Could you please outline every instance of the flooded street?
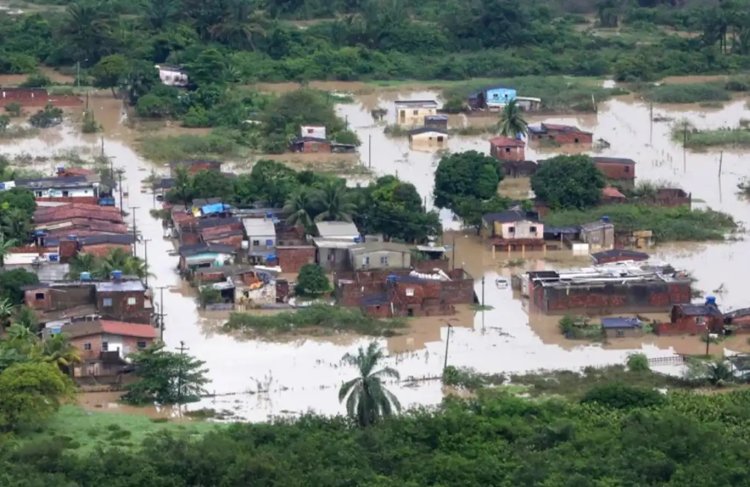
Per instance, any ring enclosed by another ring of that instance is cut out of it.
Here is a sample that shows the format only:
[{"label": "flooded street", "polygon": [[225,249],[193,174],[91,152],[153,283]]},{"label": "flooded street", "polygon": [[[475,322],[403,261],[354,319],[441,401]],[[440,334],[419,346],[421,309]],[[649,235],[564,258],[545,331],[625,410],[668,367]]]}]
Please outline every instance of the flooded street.
[{"label": "flooded street", "polygon": [[[177,257],[168,256],[174,245],[163,237],[162,223],[148,215],[155,206],[152,197],[140,184],[154,168],[159,172],[162,168],[142,159],[129,145],[135,135],[123,125],[118,103],[113,101],[105,118],[105,153],[114,158],[115,168],[122,167],[128,196],[123,206],[134,209],[139,232],[149,240],[148,253],[156,304],[160,303],[158,287],[164,287],[165,342],[171,350],[184,341],[190,353],[206,363],[211,383],[207,388],[215,396],[187,406],[191,409],[208,408],[232,411],[237,417],[260,422],[274,416],[294,416],[309,410],[327,414],[343,413],[337,397],[339,384],[357,374],[354,369],[341,365],[341,357],[370,341],[362,337],[302,338],[279,340],[244,340],[217,332],[221,318],[201,315],[176,273]],[[675,350],[657,338],[639,348],[554,343],[531,328],[524,304],[507,289],[498,289],[492,284],[499,273],[507,276],[521,269],[505,267],[506,254],[493,255],[475,239],[458,235],[455,261],[465,264],[476,278],[477,295],[481,295],[481,275],[486,276],[485,301],[494,308],[480,313],[463,310],[452,324],[448,363],[485,372],[519,372],[546,369],[576,369],[584,366],[622,363],[627,355],[638,349],[652,357],[670,356]],[[615,100],[602,104],[598,114],[546,119],[550,121],[577,124],[612,144],[602,154],[636,159],[638,180],[671,180],[709,207],[729,213],[750,226],[750,204],[736,194],[737,181],[750,176],[750,165],[739,151],[724,150],[722,176],[718,176],[719,152],[688,153],[684,165],[682,147],[671,141],[669,123],[654,123],[652,136],[649,127],[649,107],[643,103]],[[368,166],[368,142],[372,139],[372,169],[376,175],[394,174],[414,184],[430,208],[433,176],[440,153],[409,150],[408,138],[390,138],[382,132],[386,122],[375,123],[369,111],[376,106],[389,109],[386,120],[392,120],[394,98],[436,98],[433,92],[389,93],[383,95],[365,94],[361,103],[338,105],[338,110],[361,139],[360,162]],[[402,383],[389,385],[405,407],[436,404],[443,398],[439,376],[444,365],[448,318],[420,319],[406,335],[378,341],[392,353],[387,362],[401,373]],[[741,269],[750,269],[750,241],[741,240],[724,243],[658,246],[656,256],[694,274],[697,288],[709,295],[723,284],[724,293],[716,295],[723,309],[750,306],[750,299]],[[99,136],[80,136],[77,126],[67,125],[47,130],[39,139],[3,141],[0,152],[11,155],[46,156],[68,150],[94,153],[100,150]],[[722,109],[701,113],[696,109],[655,107],[654,115],[688,119],[699,128],[735,127],[742,117],[750,118],[744,100],[730,103]],[[524,269],[586,264],[562,255],[529,254],[523,263]],[[452,136],[447,143],[449,151],[477,150],[488,154],[490,135],[467,137]],[[527,159],[548,157],[556,153],[529,149]],[[750,349],[744,340],[731,342],[733,349]],[[138,255],[144,256],[143,244],[138,246]],[[445,223],[450,223],[450,214],[443,214]]]}]

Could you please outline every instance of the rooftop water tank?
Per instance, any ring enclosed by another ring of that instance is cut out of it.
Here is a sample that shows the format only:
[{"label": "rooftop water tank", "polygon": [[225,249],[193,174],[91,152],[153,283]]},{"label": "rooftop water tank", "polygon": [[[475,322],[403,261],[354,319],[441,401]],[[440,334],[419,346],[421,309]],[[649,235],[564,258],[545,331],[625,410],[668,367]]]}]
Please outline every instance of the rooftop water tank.
[{"label": "rooftop water tank", "polygon": [[83,281],[91,281],[91,273],[89,272],[81,272],[80,275],[80,280]]},{"label": "rooftop water tank", "polygon": [[601,221],[605,223],[609,223],[610,221],[610,217],[605,215],[601,217]]},{"label": "rooftop water tank", "polygon": [[716,297],[712,296],[707,296],[706,299],[705,304],[708,306],[716,306]]},{"label": "rooftop water tank", "polygon": [[111,274],[112,279],[115,281],[120,281],[122,278],[123,274],[121,270],[113,270]]}]

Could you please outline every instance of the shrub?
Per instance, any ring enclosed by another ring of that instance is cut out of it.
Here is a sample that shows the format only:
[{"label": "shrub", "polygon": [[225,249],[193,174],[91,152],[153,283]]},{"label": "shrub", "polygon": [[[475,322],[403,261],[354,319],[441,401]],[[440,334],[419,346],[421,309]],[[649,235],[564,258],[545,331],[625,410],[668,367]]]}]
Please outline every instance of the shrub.
[{"label": "shrub", "polygon": [[55,107],[49,103],[43,110],[40,110],[29,118],[30,125],[37,128],[48,128],[62,123],[63,115],[62,109]]},{"label": "shrub", "polygon": [[12,102],[5,106],[5,111],[11,115],[12,117],[16,117],[20,116],[22,111],[22,106],[18,103],[16,102]]},{"label": "shrub", "polygon": [[631,386],[620,383],[609,383],[595,386],[588,391],[584,396],[581,403],[597,403],[615,409],[622,409],[639,408],[655,406],[662,404],[665,400],[662,394],[657,391],[640,387]]},{"label": "shrub", "polygon": [[330,283],[322,267],[316,264],[305,264],[300,270],[295,288],[295,293],[304,296],[314,296],[323,294],[329,292],[331,289]]},{"label": "shrub", "polygon": [[639,372],[650,371],[650,368],[648,358],[644,354],[640,353],[635,353],[629,355],[627,359],[627,365],[628,369],[632,372]]},{"label": "shrub", "polygon": [[48,86],[52,84],[52,81],[47,76],[43,74],[38,72],[34,72],[27,77],[19,86],[27,88],[39,88]]},{"label": "shrub", "polygon": [[647,100],[657,103],[692,103],[718,101],[727,101],[732,98],[725,88],[717,84],[706,83],[695,84],[661,85],[648,90],[645,94]]}]

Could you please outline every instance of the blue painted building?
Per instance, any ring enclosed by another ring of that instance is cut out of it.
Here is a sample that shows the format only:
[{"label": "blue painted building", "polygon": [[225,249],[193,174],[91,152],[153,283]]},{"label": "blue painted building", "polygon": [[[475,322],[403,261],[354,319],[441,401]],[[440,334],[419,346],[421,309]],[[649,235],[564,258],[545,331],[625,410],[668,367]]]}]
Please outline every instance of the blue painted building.
[{"label": "blue painted building", "polygon": [[501,86],[496,86],[494,87],[489,87],[473,94],[469,98],[469,106],[473,109],[487,109],[494,110],[501,109],[509,102],[516,99],[517,95],[517,91],[515,89]]}]

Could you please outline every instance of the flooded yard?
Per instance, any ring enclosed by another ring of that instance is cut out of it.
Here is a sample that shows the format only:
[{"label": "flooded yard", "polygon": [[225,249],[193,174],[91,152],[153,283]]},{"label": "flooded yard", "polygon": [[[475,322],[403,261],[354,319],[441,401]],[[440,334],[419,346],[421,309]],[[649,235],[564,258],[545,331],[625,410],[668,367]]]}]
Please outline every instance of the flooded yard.
[{"label": "flooded yard", "polygon": [[[104,112],[99,119],[105,126],[104,148],[116,166],[124,169],[128,196],[123,207],[132,209],[144,238],[150,238],[149,253],[156,303],[160,305],[159,288],[164,287],[165,342],[172,350],[184,340],[191,354],[206,362],[211,382],[207,389],[217,395],[187,407],[191,409],[208,408],[232,411],[237,417],[260,422],[274,416],[295,416],[309,410],[331,415],[344,412],[337,399],[338,386],[357,372],[341,363],[342,355],[368,343],[368,338],[348,336],[250,340],[218,333],[223,317],[200,313],[176,272],[177,258],[168,256],[174,244],[164,238],[161,222],[148,216],[155,202],[140,182],[153,170],[164,170],[144,160],[131,147],[135,132],[124,125],[120,105],[103,99],[95,101]],[[455,237],[456,264],[463,264],[475,276],[477,295],[482,293],[481,276],[485,276],[485,301],[493,309],[477,313],[465,308],[455,317],[417,319],[405,335],[378,340],[391,353],[387,362],[401,372],[402,382],[389,386],[406,407],[437,404],[444,396],[438,379],[444,364],[447,334],[451,331],[448,364],[488,372],[520,372],[544,369],[572,369],[623,362],[628,354],[639,350],[653,358],[696,349],[699,338],[645,339],[645,343],[629,341],[605,345],[568,342],[550,332],[554,324],[531,324],[524,302],[514,297],[511,289],[499,289],[492,284],[498,275],[508,276],[521,270],[586,265],[588,261],[563,252],[494,255],[474,236],[448,232],[446,244]],[[722,172],[719,176],[719,152],[687,153],[684,161],[682,147],[671,140],[669,123],[649,123],[649,106],[632,100],[614,100],[601,104],[598,114],[550,118],[545,120],[579,125],[611,143],[601,154],[636,159],[638,180],[667,180],[678,184],[706,206],[730,213],[747,226],[750,222],[750,204],[736,193],[736,184],[750,174],[750,165],[741,151],[724,150]],[[414,185],[431,208],[433,177],[441,152],[411,151],[407,138],[388,137],[382,130],[393,117],[392,100],[436,98],[436,92],[401,92],[389,90],[383,94],[366,93],[355,103],[338,105],[338,110],[363,142],[359,155],[359,164],[370,167],[376,175],[395,174]],[[746,239],[722,243],[657,246],[655,256],[692,273],[696,279],[695,287],[708,295],[719,288],[718,301],[724,310],[750,305],[745,275],[737,270],[750,268],[750,244]],[[100,151],[100,136],[80,136],[77,127],[69,125],[46,130],[40,138],[2,142],[0,152],[13,155],[47,156],[72,149],[92,153]],[[699,128],[735,127],[742,117],[750,118],[744,100],[737,100],[709,113],[695,108],[656,106],[653,115],[688,119]],[[475,150],[489,153],[488,136],[451,136],[446,146],[449,151]],[[527,149],[528,160],[553,156],[554,150]],[[384,121],[376,122],[369,111],[377,107],[390,109]],[[744,337],[726,343],[731,350],[750,350]],[[457,227],[448,211],[442,213],[447,228]]]}]

